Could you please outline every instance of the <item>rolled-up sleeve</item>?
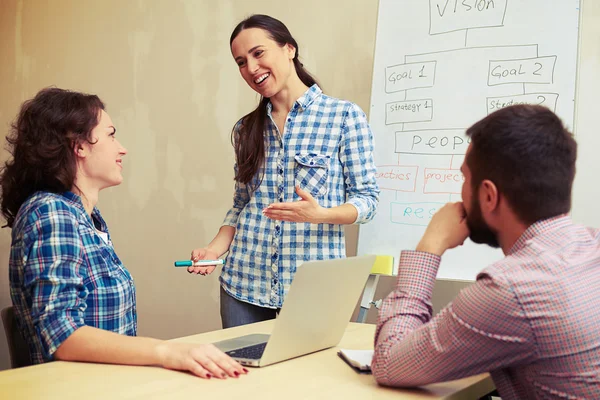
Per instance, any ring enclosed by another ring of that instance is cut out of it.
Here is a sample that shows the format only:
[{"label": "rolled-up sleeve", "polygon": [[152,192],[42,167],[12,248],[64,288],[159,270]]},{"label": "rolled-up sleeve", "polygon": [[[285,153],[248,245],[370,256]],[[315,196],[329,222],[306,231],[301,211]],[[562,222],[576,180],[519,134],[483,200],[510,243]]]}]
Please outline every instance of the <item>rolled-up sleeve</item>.
[{"label": "rolled-up sleeve", "polygon": [[343,129],[343,136],[340,147],[340,158],[343,168],[346,191],[346,203],[353,205],[359,211],[355,224],[365,223],[373,219],[377,210],[380,192],[376,180],[376,168],[373,155],[374,145],[374,139],[365,114],[357,105],[352,103],[346,114]]},{"label": "rolled-up sleeve", "polygon": [[44,359],[51,360],[58,347],[76,330],[85,325],[84,316],[88,292],[84,284],[85,269],[81,267],[85,255],[82,241],[78,231],[78,224],[76,217],[58,203],[51,205],[44,205],[30,215],[30,229],[25,238],[27,262],[25,267],[23,284],[31,299],[31,316],[34,328],[42,347]]}]

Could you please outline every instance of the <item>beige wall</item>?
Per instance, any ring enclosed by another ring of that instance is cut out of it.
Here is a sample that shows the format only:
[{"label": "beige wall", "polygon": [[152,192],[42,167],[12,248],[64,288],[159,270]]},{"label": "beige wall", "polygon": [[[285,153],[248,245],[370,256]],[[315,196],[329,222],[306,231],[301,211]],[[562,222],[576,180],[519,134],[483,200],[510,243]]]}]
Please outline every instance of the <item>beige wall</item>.
[{"label": "beige wall", "polygon": [[[230,130],[235,121],[254,107],[257,99],[241,78],[229,51],[229,34],[239,20],[252,13],[266,13],[283,20],[297,39],[305,66],[319,78],[325,93],[356,102],[368,113],[377,12],[377,0],[306,0],[302,2],[275,0],[0,0],[0,130],[4,136],[20,104],[42,88],[51,85],[98,94],[107,104],[107,109],[117,127],[119,140],[130,150],[124,161],[124,184],[101,193],[99,206],[110,227],[117,252],[133,275],[138,286],[139,334],[170,338],[220,328],[217,274],[205,278],[191,275],[172,266],[173,260],[187,258],[192,248],[206,245],[216,233],[232,199],[233,153],[230,143]],[[0,232],[0,307],[9,306],[7,262],[10,244],[10,231],[3,228]],[[9,366],[4,336],[0,334],[0,370]],[[354,254],[356,246],[356,228],[350,228],[349,253]]]},{"label": "beige wall", "polygon": [[[240,19],[251,13],[266,13],[284,20],[298,41],[305,66],[318,77],[326,93],[358,103],[368,114],[378,0],[305,0],[301,2],[271,0],[0,0],[0,131],[4,136],[22,101],[33,96],[40,88],[51,85],[96,93],[107,103],[108,111],[117,126],[119,138],[130,151],[124,162],[125,183],[102,193],[99,205],[110,227],[117,252],[133,274],[137,284],[140,334],[166,338],[181,336],[220,328],[217,276],[193,277],[172,267],[172,260],[186,258],[193,247],[204,245],[212,238],[231,202],[233,154],[228,137],[232,124],[256,104],[256,98],[240,77],[228,49],[229,33]],[[595,96],[600,92],[600,45],[600,1],[584,0],[580,53],[578,99],[577,133],[592,138],[598,125]],[[590,215],[590,210],[597,210],[597,185],[587,184],[582,171],[596,171],[598,146],[581,147],[574,193],[574,218],[598,226],[599,214]],[[0,232],[0,309],[10,305],[7,266],[11,231],[3,228]],[[466,282],[438,281],[434,295],[434,308],[440,309]],[[393,286],[393,278],[381,279],[375,299],[383,297]],[[4,336],[0,334],[0,370],[9,366]],[[355,254],[357,228],[348,228],[348,254]],[[373,322],[377,313],[371,311],[368,320]],[[5,160],[8,153],[0,151],[0,160]]]}]

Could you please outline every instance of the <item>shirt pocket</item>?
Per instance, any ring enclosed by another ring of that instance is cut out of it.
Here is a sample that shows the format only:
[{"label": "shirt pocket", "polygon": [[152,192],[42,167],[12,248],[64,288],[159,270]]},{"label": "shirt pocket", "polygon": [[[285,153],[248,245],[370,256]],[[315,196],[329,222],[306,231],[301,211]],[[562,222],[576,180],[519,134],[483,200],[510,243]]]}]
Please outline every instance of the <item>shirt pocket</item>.
[{"label": "shirt pocket", "polygon": [[330,156],[326,155],[310,154],[298,154],[294,156],[296,161],[295,170],[295,185],[308,192],[314,197],[320,197],[326,195],[328,192],[328,187],[327,183],[329,172]]}]

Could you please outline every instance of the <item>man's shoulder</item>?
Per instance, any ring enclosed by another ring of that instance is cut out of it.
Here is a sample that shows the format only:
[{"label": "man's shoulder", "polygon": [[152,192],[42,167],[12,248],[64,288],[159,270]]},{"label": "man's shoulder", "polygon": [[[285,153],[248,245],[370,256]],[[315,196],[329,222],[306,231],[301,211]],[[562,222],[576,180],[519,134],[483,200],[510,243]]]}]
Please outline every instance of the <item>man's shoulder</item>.
[{"label": "man's shoulder", "polygon": [[600,263],[600,230],[576,224],[569,224],[556,230],[528,239],[520,249],[483,269],[478,275],[477,279],[488,278],[512,287],[516,293],[522,292],[541,291],[545,285],[551,288],[561,287],[561,282],[571,279],[571,275],[577,275],[580,269],[591,263]]},{"label": "man's shoulder", "polygon": [[515,284],[519,282],[536,280],[536,273],[544,273],[544,268],[541,266],[555,264],[555,254],[551,251],[539,251],[533,252],[517,252],[507,256],[489,265],[478,274],[477,279],[486,277],[509,284]]},{"label": "man's shoulder", "polygon": [[568,218],[558,218],[536,223],[529,234],[527,232],[519,239],[509,255],[487,267],[484,271],[505,274],[516,273],[523,269],[540,264],[553,264],[564,259],[573,253],[580,253],[593,252],[600,247],[600,229],[589,227],[575,223]]}]

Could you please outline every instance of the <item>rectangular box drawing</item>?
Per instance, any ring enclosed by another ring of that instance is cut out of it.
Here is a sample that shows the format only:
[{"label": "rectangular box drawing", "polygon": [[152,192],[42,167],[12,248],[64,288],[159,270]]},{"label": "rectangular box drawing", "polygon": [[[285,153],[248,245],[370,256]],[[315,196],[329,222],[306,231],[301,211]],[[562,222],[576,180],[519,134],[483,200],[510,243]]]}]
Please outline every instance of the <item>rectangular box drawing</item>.
[{"label": "rectangular box drawing", "polygon": [[377,166],[376,179],[380,189],[385,189],[406,192],[416,192],[416,183],[418,172],[418,166],[383,165]]},{"label": "rectangular box drawing", "polygon": [[[480,110],[479,118],[486,115],[485,101],[486,97],[499,96],[524,93],[522,85],[507,92],[503,86],[487,86],[490,60],[537,58],[538,50],[536,45],[511,46],[467,48],[405,56],[407,62],[414,63],[436,61],[435,86],[427,89],[419,89],[419,94],[410,91],[407,99],[426,98],[432,98],[435,103],[434,118],[429,122],[418,122],[404,126],[402,130],[431,129],[445,129],[459,127],[467,127],[473,124],[476,120],[473,116],[474,110]],[[380,109],[382,113],[384,104],[393,100],[386,98]],[[537,89],[532,90],[555,91],[550,89]]]},{"label": "rectangular box drawing", "polygon": [[507,0],[430,0],[429,5],[430,28],[429,33],[433,35],[443,33],[450,32],[472,28],[497,27],[503,25],[507,6]]},{"label": "rectangular box drawing", "polygon": [[436,61],[429,61],[431,62],[413,63],[407,63],[386,67],[385,72],[386,81],[385,84],[385,89],[386,93],[392,93],[404,90],[419,88],[433,87],[435,80]]},{"label": "rectangular box drawing", "polygon": [[432,155],[464,155],[471,139],[464,135],[465,129],[441,129],[439,130],[425,130],[399,131],[395,132],[396,137],[395,150],[397,153]]},{"label": "rectangular box drawing", "polygon": [[386,106],[386,119],[385,124],[387,125],[399,123],[420,122],[424,122],[431,121],[433,117],[433,103],[432,99],[421,99],[417,100],[410,100],[387,103]]},{"label": "rectangular box drawing", "polygon": [[558,93],[527,93],[529,94],[524,94],[508,96],[494,97],[487,97],[487,108],[488,114],[505,107],[518,104],[528,104],[541,105],[547,107],[553,111],[556,111],[556,105],[558,97]]},{"label": "rectangular box drawing", "polygon": [[425,168],[424,171],[424,182],[423,193],[428,194],[461,194],[464,177],[459,169],[447,169]]},{"label": "rectangular box drawing", "polygon": [[488,85],[492,86],[513,83],[543,83],[548,84],[553,83],[554,69],[556,61],[556,56],[539,57],[526,59],[504,60],[493,60],[489,62]]}]

